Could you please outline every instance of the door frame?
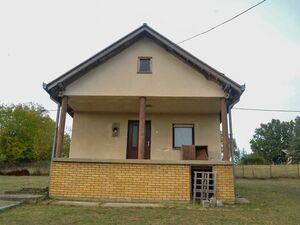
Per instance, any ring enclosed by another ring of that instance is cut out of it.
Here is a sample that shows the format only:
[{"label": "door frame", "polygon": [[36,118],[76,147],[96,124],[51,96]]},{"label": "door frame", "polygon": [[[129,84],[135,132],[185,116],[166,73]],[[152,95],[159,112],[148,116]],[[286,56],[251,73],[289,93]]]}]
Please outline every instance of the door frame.
[{"label": "door frame", "polygon": [[[150,150],[149,151],[149,158],[144,158],[146,159],[150,159],[151,157],[151,120],[145,120],[145,155],[146,157],[146,152],[147,148]],[[129,140],[130,124],[133,123],[138,123],[139,125],[139,120],[128,120],[127,131],[127,136],[126,153],[126,159],[128,159]],[[147,122],[149,125],[149,133],[147,133]],[[148,147],[147,147],[146,143],[148,140],[149,142],[149,147]],[[140,132],[137,132],[137,136],[138,134]],[[147,136],[149,136],[148,138],[147,140]],[[138,141],[138,136],[137,139]]]}]

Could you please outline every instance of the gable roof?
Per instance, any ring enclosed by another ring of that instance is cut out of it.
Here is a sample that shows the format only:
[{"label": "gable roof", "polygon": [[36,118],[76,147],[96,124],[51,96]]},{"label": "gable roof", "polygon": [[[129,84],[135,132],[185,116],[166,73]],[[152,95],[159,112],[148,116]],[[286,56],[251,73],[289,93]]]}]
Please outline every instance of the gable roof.
[{"label": "gable roof", "polygon": [[214,82],[221,86],[224,91],[227,95],[230,104],[238,102],[241,95],[245,89],[245,85],[240,85],[224,75],[224,74],[218,71],[197,58],[165,37],[160,34],[146,24],[143,25],[109,46],[93,56],[49,83],[47,84],[43,83],[43,88],[49,93],[53,100],[60,102],[60,92],[65,90],[65,87],[84,75],[93,69],[119,53],[139,40],[143,38],[149,38],[166,50],[198,71],[205,76],[205,78]]}]

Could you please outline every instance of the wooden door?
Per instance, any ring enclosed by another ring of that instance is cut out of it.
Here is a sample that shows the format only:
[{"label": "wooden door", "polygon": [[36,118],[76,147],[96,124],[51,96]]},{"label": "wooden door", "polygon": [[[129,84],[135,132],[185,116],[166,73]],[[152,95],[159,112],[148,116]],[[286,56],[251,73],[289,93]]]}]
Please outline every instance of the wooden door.
[{"label": "wooden door", "polygon": [[[127,146],[127,159],[137,159],[138,157],[138,141],[139,125],[139,121],[129,121],[128,123],[128,127]],[[151,121],[146,121],[145,128],[145,159],[150,159],[151,136]]]}]

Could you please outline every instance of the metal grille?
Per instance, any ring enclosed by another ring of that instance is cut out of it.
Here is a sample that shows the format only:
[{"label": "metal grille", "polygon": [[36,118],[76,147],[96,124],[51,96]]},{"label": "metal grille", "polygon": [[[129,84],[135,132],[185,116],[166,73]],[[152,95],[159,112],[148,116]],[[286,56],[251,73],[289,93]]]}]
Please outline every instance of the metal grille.
[{"label": "metal grille", "polygon": [[193,188],[193,203],[195,203],[197,199],[198,200],[209,200],[209,198],[217,196],[216,195],[216,174],[212,172],[208,172],[194,171]]}]

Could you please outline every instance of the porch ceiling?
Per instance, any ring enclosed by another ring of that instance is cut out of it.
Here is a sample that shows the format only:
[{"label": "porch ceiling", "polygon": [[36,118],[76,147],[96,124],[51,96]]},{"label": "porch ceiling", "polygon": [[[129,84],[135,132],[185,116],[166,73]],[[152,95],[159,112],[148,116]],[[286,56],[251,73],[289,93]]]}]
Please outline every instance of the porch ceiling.
[{"label": "porch ceiling", "polygon": [[[181,114],[188,113],[200,113],[204,114],[209,113],[216,113],[220,112],[220,98],[206,98],[184,97],[147,97],[146,102],[146,113],[177,113]],[[68,104],[74,111],[105,112],[117,112],[138,113],[138,109],[139,104],[138,97],[116,97],[108,96],[110,97],[98,96],[69,96]]]}]

